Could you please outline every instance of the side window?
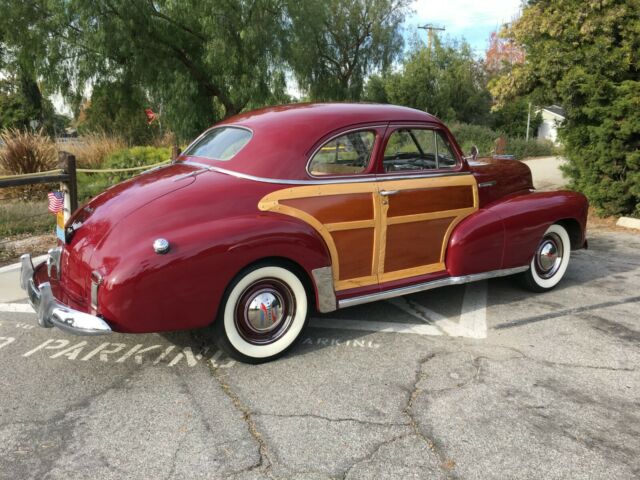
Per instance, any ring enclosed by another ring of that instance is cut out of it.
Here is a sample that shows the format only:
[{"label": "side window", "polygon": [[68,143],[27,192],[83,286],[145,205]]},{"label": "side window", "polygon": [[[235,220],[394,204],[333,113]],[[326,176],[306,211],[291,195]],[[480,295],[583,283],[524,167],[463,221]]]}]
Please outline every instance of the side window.
[{"label": "side window", "polygon": [[390,136],[385,149],[383,163],[385,172],[427,170],[456,167],[456,159],[448,142],[440,133],[429,129],[398,129]]},{"label": "side window", "polygon": [[345,175],[361,173],[367,169],[375,141],[375,132],[371,131],[361,131],[348,133],[333,139],[325,144],[316,151],[309,164],[309,171],[313,176],[328,175]]},{"label": "side window", "polygon": [[437,132],[436,136],[437,150],[438,162],[439,168],[452,168],[456,166],[457,162],[455,154],[453,153],[453,149],[448,139],[444,136],[442,132]]}]

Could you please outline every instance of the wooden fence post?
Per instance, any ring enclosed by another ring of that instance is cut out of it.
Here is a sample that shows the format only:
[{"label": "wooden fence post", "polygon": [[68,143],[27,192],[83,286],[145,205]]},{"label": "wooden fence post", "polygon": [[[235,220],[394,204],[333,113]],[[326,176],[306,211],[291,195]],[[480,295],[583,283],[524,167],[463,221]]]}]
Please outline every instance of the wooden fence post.
[{"label": "wooden fence post", "polygon": [[181,148],[176,145],[174,145],[171,150],[171,160],[175,162],[177,160],[181,153]]},{"label": "wooden fence post", "polygon": [[64,207],[64,221],[67,222],[70,216],[78,207],[77,187],[76,166],[76,160],[75,156],[67,152],[61,151],[59,155],[58,167],[62,169],[65,174],[68,175],[68,180],[61,182],[60,187],[65,194]]}]

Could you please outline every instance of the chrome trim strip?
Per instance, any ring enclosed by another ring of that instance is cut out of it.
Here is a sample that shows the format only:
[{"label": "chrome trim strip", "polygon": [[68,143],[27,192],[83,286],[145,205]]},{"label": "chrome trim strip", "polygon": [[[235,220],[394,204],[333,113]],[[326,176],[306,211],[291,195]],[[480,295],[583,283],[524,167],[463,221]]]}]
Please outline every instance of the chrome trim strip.
[{"label": "chrome trim strip", "polygon": [[479,189],[480,188],[483,188],[488,187],[495,186],[497,182],[495,181],[486,181],[488,182],[483,182],[478,184]]},{"label": "chrome trim strip", "polygon": [[335,184],[358,183],[376,182],[409,179],[433,178],[438,177],[452,176],[471,175],[471,172],[446,172],[427,174],[383,176],[370,175],[366,177],[348,178],[338,178],[334,177],[324,180],[303,180],[281,179],[260,177],[213,166],[209,166],[197,162],[185,161],[184,164],[205,168],[209,170],[248,180],[273,184],[300,185],[314,185]]},{"label": "chrome trim strip", "polygon": [[79,335],[94,335],[112,333],[111,328],[102,318],[72,309],[57,301],[53,295],[49,281],[37,286],[33,277],[34,269],[30,254],[23,254],[21,258],[21,287],[27,291],[29,302],[32,308],[36,311],[39,325],[45,328],[57,327],[67,332]]},{"label": "chrome trim strip", "polygon": [[338,308],[344,308],[410,294],[445,286],[457,285],[482,280],[506,276],[523,272],[529,269],[528,264],[527,266],[498,270],[476,274],[454,277],[449,277],[420,284],[403,287],[372,294],[340,300],[338,302]]},{"label": "chrome trim strip", "polygon": [[335,293],[333,285],[333,275],[331,266],[326,266],[312,270],[312,274],[316,287],[318,297],[317,302],[318,310],[322,313],[328,313],[337,310],[337,305]]}]

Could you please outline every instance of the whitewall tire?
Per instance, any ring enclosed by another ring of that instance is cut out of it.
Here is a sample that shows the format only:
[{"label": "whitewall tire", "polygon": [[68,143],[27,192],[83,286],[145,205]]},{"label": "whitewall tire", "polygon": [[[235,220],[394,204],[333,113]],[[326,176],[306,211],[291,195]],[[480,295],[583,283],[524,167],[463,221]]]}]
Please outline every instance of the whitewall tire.
[{"label": "whitewall tire", "polygon": [[537,292],[544,292],[552,289],[560,282],[564,275],[569,264],[571,249],[571,243],[570,238],[566,230],[562,225],[554,224],[547,229],[540,242],[535,252],[531,261],[529,270],[523,273],[521,277],[523,285],[528,289]]},{"label": "whitewall tire", "polygon": [[231,284],[220,307],[220,312],[216,324],[220,346],[234,358],[249,363],[262,363],[279,357],[289,349],[300,335],[306,325],[308,313],[308,300],[306,290],[300,278],[290,270],[279,265],[256,265],[241,273]]}]

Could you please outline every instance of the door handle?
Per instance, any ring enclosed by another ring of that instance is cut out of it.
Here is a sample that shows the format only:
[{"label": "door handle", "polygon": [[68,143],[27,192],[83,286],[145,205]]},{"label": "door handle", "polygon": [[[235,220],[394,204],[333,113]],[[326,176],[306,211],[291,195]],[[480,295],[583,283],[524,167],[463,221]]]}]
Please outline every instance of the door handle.
[{"label": "door handle", "polygon": [[380,190],[380,195],[385,196],[389,196],[394,195],[399,193],[399,190],[382,190],[381,192]]}]

